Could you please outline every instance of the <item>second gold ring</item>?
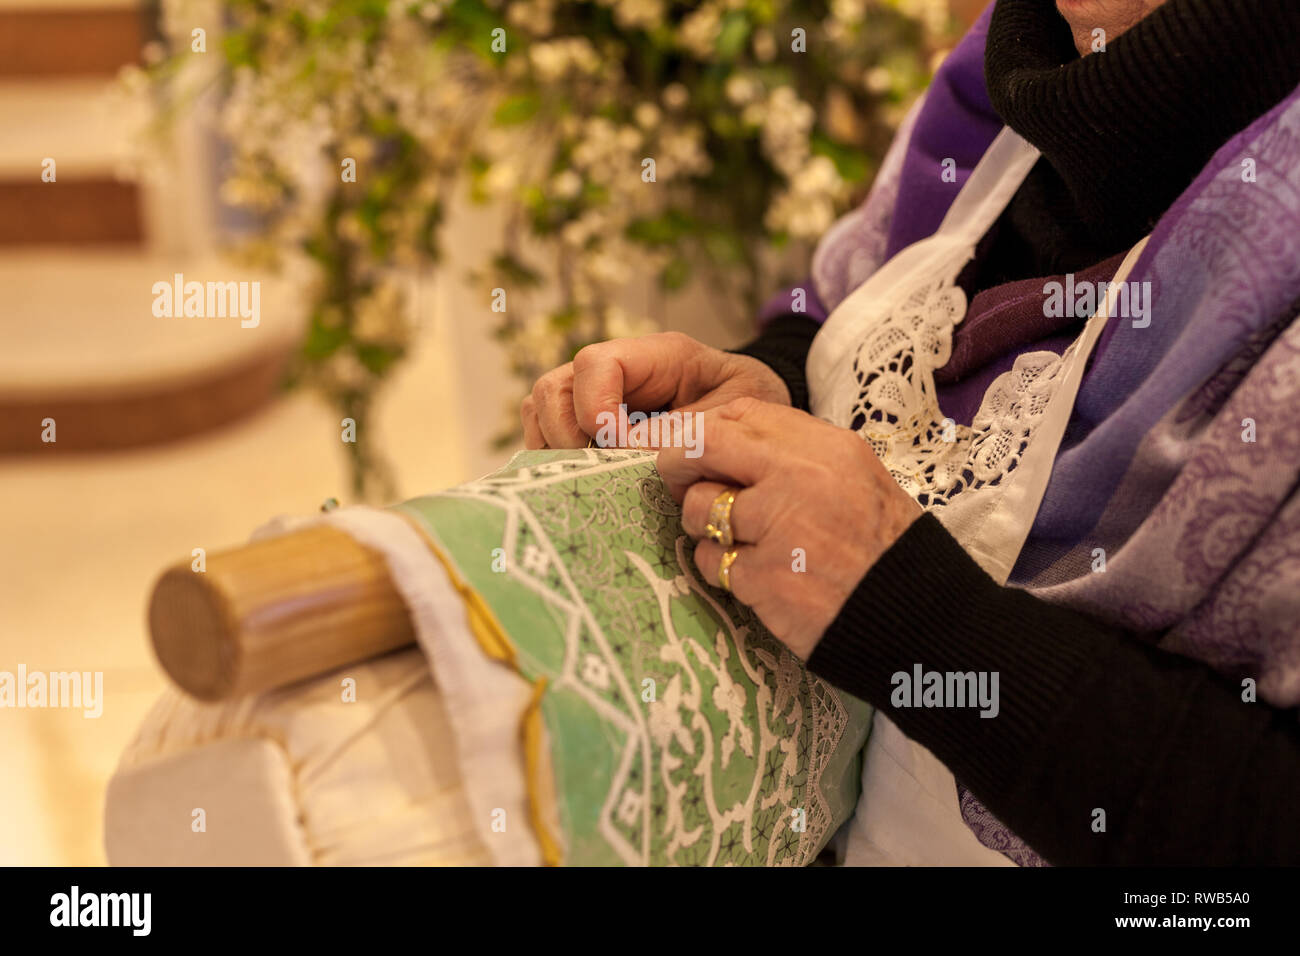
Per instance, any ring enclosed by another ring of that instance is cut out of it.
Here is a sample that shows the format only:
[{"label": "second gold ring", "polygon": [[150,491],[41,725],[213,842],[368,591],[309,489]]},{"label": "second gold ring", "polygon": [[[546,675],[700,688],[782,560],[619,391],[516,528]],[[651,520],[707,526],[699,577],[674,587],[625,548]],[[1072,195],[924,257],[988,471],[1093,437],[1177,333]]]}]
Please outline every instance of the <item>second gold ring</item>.
[{"label": "second gold ring", "polygon": [[720,564],[718,574],[720,586],[728,592],[732,592],[731,582],[730,578],[731,574],[731,569],[738,556],[737,550],[733,548],[729,548],[723,552]]}]

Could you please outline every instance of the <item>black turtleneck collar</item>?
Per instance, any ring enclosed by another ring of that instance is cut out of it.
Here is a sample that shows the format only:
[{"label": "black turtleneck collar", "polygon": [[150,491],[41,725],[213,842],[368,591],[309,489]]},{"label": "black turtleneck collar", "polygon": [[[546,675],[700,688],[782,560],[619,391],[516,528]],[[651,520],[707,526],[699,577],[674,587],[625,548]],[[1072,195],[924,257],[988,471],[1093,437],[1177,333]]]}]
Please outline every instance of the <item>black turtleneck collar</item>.
[{"label": "black turtleneck collar", "polygon": [[986,45],[985,72],[991,103],[1005,122],[1038,148],[1056,176],[1040,169],[1026,187],[1052,208],[1056,229],[1071,230],[1071,212],[1086,236],[1075,237],[1105,256],[1128,246],[1147,233],[1221,146],[1300,85],[1300,0],[1169,0],[1119,37],[1109,38],[1105,52],[1077,55],[1069,27],[1051,0],[997,0]]}]

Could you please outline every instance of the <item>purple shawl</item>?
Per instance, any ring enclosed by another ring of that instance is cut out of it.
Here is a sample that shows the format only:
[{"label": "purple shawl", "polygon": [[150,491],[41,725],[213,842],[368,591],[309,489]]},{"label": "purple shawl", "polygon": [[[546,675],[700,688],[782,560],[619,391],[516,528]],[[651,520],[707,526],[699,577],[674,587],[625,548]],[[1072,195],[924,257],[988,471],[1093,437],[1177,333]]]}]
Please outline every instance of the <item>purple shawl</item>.
[{"label": "purple shawl", "polygon": [[[1160,221],[1128,280],[1151,283],[1151,323],[1138,329],[1128,319],[1111,319],[1092,359],[1034,525],[1010,581],[1043,598],[1140,633],[1164,633],[1161,646],[1205,662],[1235,678],[1256,680],[1260,698],[1282,708],[1300,705],[1300,446],[1300,324],[1292,321],[1300,307],[1300,90],[1227,142]],[[920,106],[908,117],[866,202],[835,225],[819,245],[813,265],[817,318],[822,319],[890,255],[935,231],[964,180],[1003,124],[989,105],[982,66],[991,6],[944,63]],[[1042,861],[962,788],[962,813],[981,841],[1025,865]],[[958,184],[943,184],[939,164],[948,157],[957,160]],[[1255,182],[1242,174],[1247,160],[1254,161]]]}]

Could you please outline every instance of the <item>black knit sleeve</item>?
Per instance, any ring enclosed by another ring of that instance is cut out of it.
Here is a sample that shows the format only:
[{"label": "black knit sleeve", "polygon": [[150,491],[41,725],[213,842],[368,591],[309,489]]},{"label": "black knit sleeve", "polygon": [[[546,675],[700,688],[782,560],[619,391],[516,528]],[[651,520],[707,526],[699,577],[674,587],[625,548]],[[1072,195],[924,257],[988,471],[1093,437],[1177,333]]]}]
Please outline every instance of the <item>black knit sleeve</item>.
[{"label": "black knit sleeve", "polygon": [[[1300,821],[1293,804],[1300,787],[1300,725],[1296,712],[1244,700],[1243,689],[1198,661],[1159,650],[1146,640],[1046,603],[1019,589],[999,586],[981,570],[932,515],[920,517],[866,575],[808,660],[810,670],[889,715],[905,733],[932,751],[1006,825],[1053,864],[1191,864],[1300,863]],[[983,717],[978,706],[924,706],[924,700],[905,700],[898,673],[914,678],[918,672],[998,674],[997,716]]]},{"label": "black knit sleeve", "polygon": [[821,327],[817,321],[802,315],[788,314],[776,318],[766,325],[760,335],[746,346],[732,351],[759,359],[771,367],[784,381],[790,393],[792,406],[808,411],[808,388],[805,368],[807,358],[813,339]]}]

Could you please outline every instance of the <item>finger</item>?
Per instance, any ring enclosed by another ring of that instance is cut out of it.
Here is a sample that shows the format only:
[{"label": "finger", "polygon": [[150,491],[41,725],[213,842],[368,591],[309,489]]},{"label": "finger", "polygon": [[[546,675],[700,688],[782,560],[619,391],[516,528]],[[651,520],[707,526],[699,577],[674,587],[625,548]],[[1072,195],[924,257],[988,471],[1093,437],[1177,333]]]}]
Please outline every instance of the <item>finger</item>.
[{"label": "finger", "polygon": [[[730,591],[742,603],[751,604],[755,597],[757,569],[755,558],[757,548],[752,545],[739,545],[734,548],[738,555],[730,568]],[[704,580],[713,587],[721,587],[719,572],[724,549],[715,543],[706,540],[698,542],[694,555],[695,564]]]},{"label": "finger", "polygon": [[573,378],[571,363],[553,370],[540,379],[534,388],[533,396],[542,434],[547,445],[552,448],[565,448],[586,447],[590,436],[579,427],[574,411],[572,386]]},{"label": "finger", "polygon": [[534,401],[531,395],[524,399],[520,409],[521,421],[523,426],[525,447],[529,449],[539,449],[545,446],[545,441],[539,423]]},{"label": "finger", "polygon": [[703,413],[696,423],[697,432],[693,447],[677,446],[661,449],[657,459],[658,471],[676,501],[682,501],[690,486],[701,480],[709,480],[747,488],[756,484],[779,465],[780,442],[754,431],[744,423],[722,417],[721,410]]},{"label": "finger", "polygon": [[619,405],[626,405],[629,411],[654,411],[671,404],[678,395],[682,382],[686,356],[699,346],[688,337],[677,333],[660,333],[636,338],[617,339],[587,346],[574,356],[574,406],[578,423],[589,434],[594,435],[604,422],[617,422],[617,417],[605,420],[604,416],[618,416]]},{"label": "finger", "polygon": [[691,486],[687,491],[683,502],[682,525],[687,534],[695,538],[701,538],[705,536],[712,503],[723,493],[730,491],[735,493],[730,515],[731,534],[734,541],[757,542],[762,536],[762,522],[757,504],[758,489],[738,489],[732,486],[709,481],[701,481]]}]

